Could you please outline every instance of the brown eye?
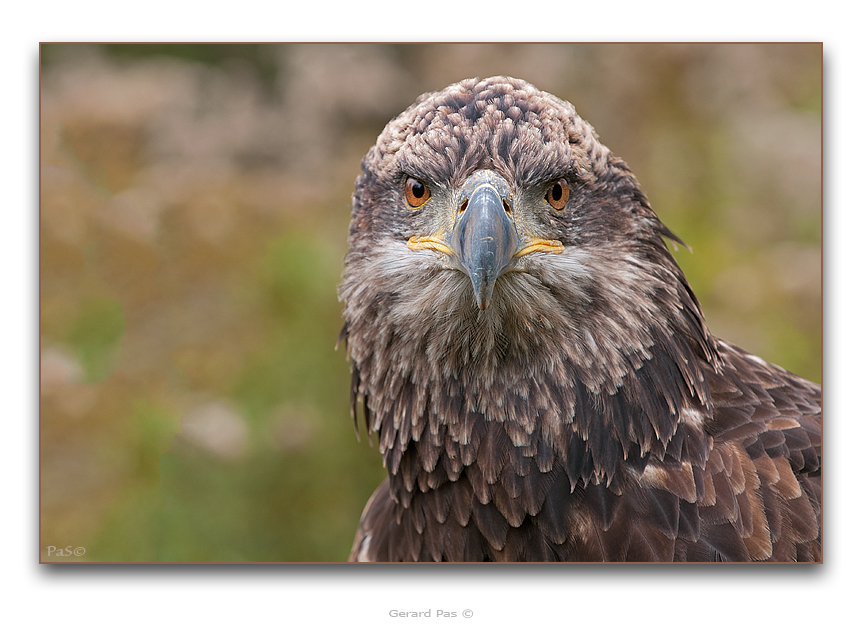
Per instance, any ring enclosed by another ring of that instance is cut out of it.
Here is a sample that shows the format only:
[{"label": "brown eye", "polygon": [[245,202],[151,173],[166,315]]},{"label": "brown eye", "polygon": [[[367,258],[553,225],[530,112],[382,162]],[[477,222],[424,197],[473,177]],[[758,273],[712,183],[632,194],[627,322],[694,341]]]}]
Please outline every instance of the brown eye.
[{"label": "brown eye", "polygon": [[545,197],[546,201],[556,210],[560,211],[564,209],[569,197],[569,185],[565,179],[560,179],[550,188]]},{"label": "brown eye", "polygon": [[405,189],[405,197],[407,202],[411,207],[416,208],[422,206],[430,197],[430,192],[424,183],[414,178],[411,177],[406,180]]}]

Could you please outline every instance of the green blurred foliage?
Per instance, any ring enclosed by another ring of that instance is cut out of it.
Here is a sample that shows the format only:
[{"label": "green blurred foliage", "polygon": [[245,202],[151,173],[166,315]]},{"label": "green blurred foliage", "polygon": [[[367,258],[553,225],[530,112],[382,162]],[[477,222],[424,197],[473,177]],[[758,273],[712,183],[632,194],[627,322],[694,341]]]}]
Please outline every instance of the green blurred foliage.
[{"label": "green blurred foliage", "polygon": [[110,372],[112,353],[117,343],[122,337],[125,327],[125,321],[121,304],[108,299],[92,298],[85,301],[80,312],[72,322],[66,338],[67,343],[76,353],[84,369],[86,380],[91,381],[105,380]]},{"label": "green blurred foliage", "polygon": [[342,322],[336,291],[346,244],[351,188],[361,159],[387,121],[422,94],[468,76],[516,75],[571,102],[637,175],[658,215],[692,248],[674,253],[702,302],[712,332],[808,378],[820,381],[820,161],[821,47],[817,45],[230,45],[42,45],[40,267],[42,364],[40,413],[41,547],[83,545],[87,553],[76,560],[107,562],[344,561],[363,505],[385,474],[376,445],[357,439],[349,416],[349,371],[343,346],[335,350]]}]

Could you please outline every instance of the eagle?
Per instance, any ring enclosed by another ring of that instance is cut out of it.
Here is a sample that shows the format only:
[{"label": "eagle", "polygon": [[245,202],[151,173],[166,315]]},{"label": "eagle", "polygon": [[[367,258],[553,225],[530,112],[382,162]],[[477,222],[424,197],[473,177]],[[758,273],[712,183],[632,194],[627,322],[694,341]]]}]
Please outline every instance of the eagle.
[{"label": "eagle", "polygon": [[572,105],[519,79],[500,77],[464,80],[419,99],[387,125],[363,160],[353,196],[349,240],[339,292],[351,373],[351,409],[356,429],[360,405],[369,437],[376,432],[387,475],[364,508],[349,559],[362,562],[605,561],[821,561],[821,387],[711,335],[696,297],[665,242],[684,243],[659,220],[627,165],[606,148]]}]

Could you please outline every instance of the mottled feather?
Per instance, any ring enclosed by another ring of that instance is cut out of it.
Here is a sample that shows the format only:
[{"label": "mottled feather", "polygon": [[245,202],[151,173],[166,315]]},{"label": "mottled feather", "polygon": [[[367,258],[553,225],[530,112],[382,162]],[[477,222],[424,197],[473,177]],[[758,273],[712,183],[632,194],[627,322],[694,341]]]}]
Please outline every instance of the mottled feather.
[{"label": "mottled feather", "polygon": [[[349,248],[339,295],[345,306],[344,333],[352,369],[351,410],[362,403],[367,433],[376,433],[389,476],[373,494],[362,515],[350,559],[360,561],[821,561],[821,388],[710,335],[696,297],[663,241],[680,241],[658,219],[627,166],[612,154],[568,103],[513,78],[462,81],[438,93],[426,94],[388,125],[364,159],[354,194]],[[470,279],[438,249],[410,249],[409,239],[451,230],[459,191],[477,172],[494,172],[511,192],[511,214],[520,233],[561,244],[558,253],[539,252],[518,257],[499,276],[487,309],[478,309]],[[416,210],[404,201],[407,178],[427,184],[433,200]],[[564,179],[571,193],[562,211],[542,201],[551,183]]]}]

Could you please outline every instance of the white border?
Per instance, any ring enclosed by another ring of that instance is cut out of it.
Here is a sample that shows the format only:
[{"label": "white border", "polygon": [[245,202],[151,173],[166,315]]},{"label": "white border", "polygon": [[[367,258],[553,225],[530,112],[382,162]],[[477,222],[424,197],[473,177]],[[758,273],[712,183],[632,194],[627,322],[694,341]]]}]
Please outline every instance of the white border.
[{"label": "white border", "polygon": [[[859,412],[851,395],[858,389],[859,315],[860,194],[858,190],[860,131],[860,43],[848,5],[829,0],[815,4],[739,1],[695,6],[689,2],[535,3],[378,3],[376,12],[368,4],[300,6],[307,3],[229,3],[160,1],[123,5],[108,1],[58,2],[52,0],[9,11],[0,44],[3,82],[2,160],[4,243],[1,247],[3,275],[3,424],[3,584],[6,614],[25,614],[30,624],[83,619],[90,623],[322,623],[376,624],[403,621],[387,617],[387,610],[473,609],[471,624],[541,623],[559,618],[568,623],[737,623],[833,621],[858,594],[856,570],[861,542],[851,536],[858,526],[860,489],[855,481],[855,443],[861,439]],[[212,567],[112,566],[66,567],[38,565],[36,455],[37,449],[38,233],[38,41],[457,41],[823,41],[825,58],[824,223],[826,486],[825,566],[727,568],[681,567],[639,568],[596,567],[422,568],[307,566]],[[428,30],[431,24],[445,24],[446,31]]]}]

